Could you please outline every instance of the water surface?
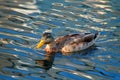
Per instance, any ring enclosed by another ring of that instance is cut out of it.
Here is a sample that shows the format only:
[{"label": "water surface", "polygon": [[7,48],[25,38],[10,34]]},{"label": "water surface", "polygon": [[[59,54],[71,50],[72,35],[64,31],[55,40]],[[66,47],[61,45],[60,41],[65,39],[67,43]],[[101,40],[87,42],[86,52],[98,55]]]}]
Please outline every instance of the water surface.
[{"label": "water surface", "polygon": [[[3,80],[119,80],[120,78],[120,14],[120,2],[115,0],[19,0],[1,0],[0,3],[0,79]],[[60,53],[56,53],[52,66],[47,72],[42,68],[36,65],[34,61],[45,59],[45,54],[43,48],[38,50],[34,49],[35,46],[38,42],[42,35],[45,30],[52,30],[54,37],[65,35],[70,33],[91,32],[100,32],[101,34],[97,41],[95,46],[90,49],[86,51],[80,52],[66,56],[65,56]]]}]

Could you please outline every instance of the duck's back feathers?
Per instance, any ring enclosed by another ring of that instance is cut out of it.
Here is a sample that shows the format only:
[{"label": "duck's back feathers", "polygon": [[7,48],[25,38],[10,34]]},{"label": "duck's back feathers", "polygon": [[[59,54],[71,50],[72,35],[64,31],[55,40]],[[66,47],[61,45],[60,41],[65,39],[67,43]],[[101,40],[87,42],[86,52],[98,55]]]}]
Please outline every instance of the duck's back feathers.
[{"label": "duck's back feathers", "polygon": [[96,34],[90,33],[84,33],[80,34],[72,34],[64,36],[61,37],[56,39],[56,43],[58,41],[63,44],[60,45],[62,46],[61,51],[64,52],[73,52],[83,50],[91,46],[95,43],[95,39],[97,38],[98,34],[97,32]]},{"label": "duck's back feathers", "polygon": [[79,40],[83,42],[89,42],[96,39],[98,35],[98,33],[95,34],[91,33],[82,33],[80,34],[71,34],[64,36],[59,37],[55,39],[55,42],[60,43],[60,42],[64,42],[65,41],[66,43],[66,39],[68,41],[73,40],[71,41]]},{"label": "duck's back feathers", "polygon": [[53,53],[53,51],[58,52],[60,51],[66,53],[70,52],[74,52],[78,51],[83,50],[91,46],[95,43],[95,39],[97,38],[98,34],[97,32],[96,34],[90,33],[83,33],[79,34],[71,34],[59,37],[55,39],[54,44],[56,45],[52,46],[48,45],[46,47],[46,51],[50,51],[48,52],[52,51]]}]

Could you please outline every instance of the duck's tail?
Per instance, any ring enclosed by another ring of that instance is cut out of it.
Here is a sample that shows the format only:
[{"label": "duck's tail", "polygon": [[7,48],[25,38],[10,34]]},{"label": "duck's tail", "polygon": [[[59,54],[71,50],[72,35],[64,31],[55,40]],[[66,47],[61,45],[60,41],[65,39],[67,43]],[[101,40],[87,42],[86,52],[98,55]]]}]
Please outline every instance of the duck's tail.
[{"label": "duck's tail", "polygon": [[100,32],[96,32],[98,33],[95,33],[94,39],[97,40],[98,36],[99,38]]}]

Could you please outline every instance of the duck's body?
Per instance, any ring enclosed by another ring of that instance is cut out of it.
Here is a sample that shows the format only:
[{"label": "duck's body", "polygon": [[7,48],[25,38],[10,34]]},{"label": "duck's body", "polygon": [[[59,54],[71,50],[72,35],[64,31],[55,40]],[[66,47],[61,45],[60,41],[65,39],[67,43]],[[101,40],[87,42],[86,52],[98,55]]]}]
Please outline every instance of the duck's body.
[{"label": "duck's body", "polygon": [[[86,49],[94,44],[97,37],[98,37],[98,33],[95,34],[91,33],[82,33],[80,34],[71,34],[59,37],[54,40],[50,40],[52,41],[48,43],[45,44],[47,44],[45,50],[46,52],[51,53],[59,52],[66,53],[75,52],[80,51]],[[36,47],[37,48],[41,47],[41,43],[43,45],[41,41],[40,42]],[[44,35],[42,36],[47,38],[46,35]],[[46,33],[47,35],[49,34],[52,35],[50,33]],[[46,40],[48,39],[43,38]]]}]

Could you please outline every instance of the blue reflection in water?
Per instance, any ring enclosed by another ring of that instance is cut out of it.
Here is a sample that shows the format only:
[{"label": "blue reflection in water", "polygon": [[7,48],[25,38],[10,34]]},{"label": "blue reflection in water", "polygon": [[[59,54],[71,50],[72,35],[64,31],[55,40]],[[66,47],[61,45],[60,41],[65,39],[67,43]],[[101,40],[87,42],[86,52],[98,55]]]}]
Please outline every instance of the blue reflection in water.
[{"label": "blue reflection in water", "polygon": [[0,78],[5,80],[9,79],[10,80],[18,80],[7,76],[1,75],[0,74]]},{"label": "blue reflection in water", "polygon": [[[119,14],[120,2],[115,0],[110,1],[108,0],[84,0],[86,1],[80,0],[28,0],[30,1],[24,0],[18,0],[20,1],[12,0],[10,1],[6,0],[2,0],[0,3],[0,59],[0,79],[7,80],[69,80],[119,80],[120,78],[120,51],[120,18]],[[65,56],[60,53],[56,53],[56,55],[50,55],[44,52],[43,48],[38,50],[34,49],[35,45],[39,42],[39,38],[41,38],[43,32],[48,29],[52,30],[54,37],[62,36],[67,34],[85,32],[101,32],[100,36],[96,42],[95,46],[86,51],[80,52],[66,56]],[[40,60],[39,65],[35,64],[36,60]],[[49,70],[45,70],[46,64]],[[47,58],[49,61],[45,61]]]},{"label": "blue reflection in water", "polygon": [[59,74],[69,78],[71,78],[75,80],[88,80],[90,79],[83,78],[79,76],[72,74],[71,74],[67,72],[59,72]]}]

